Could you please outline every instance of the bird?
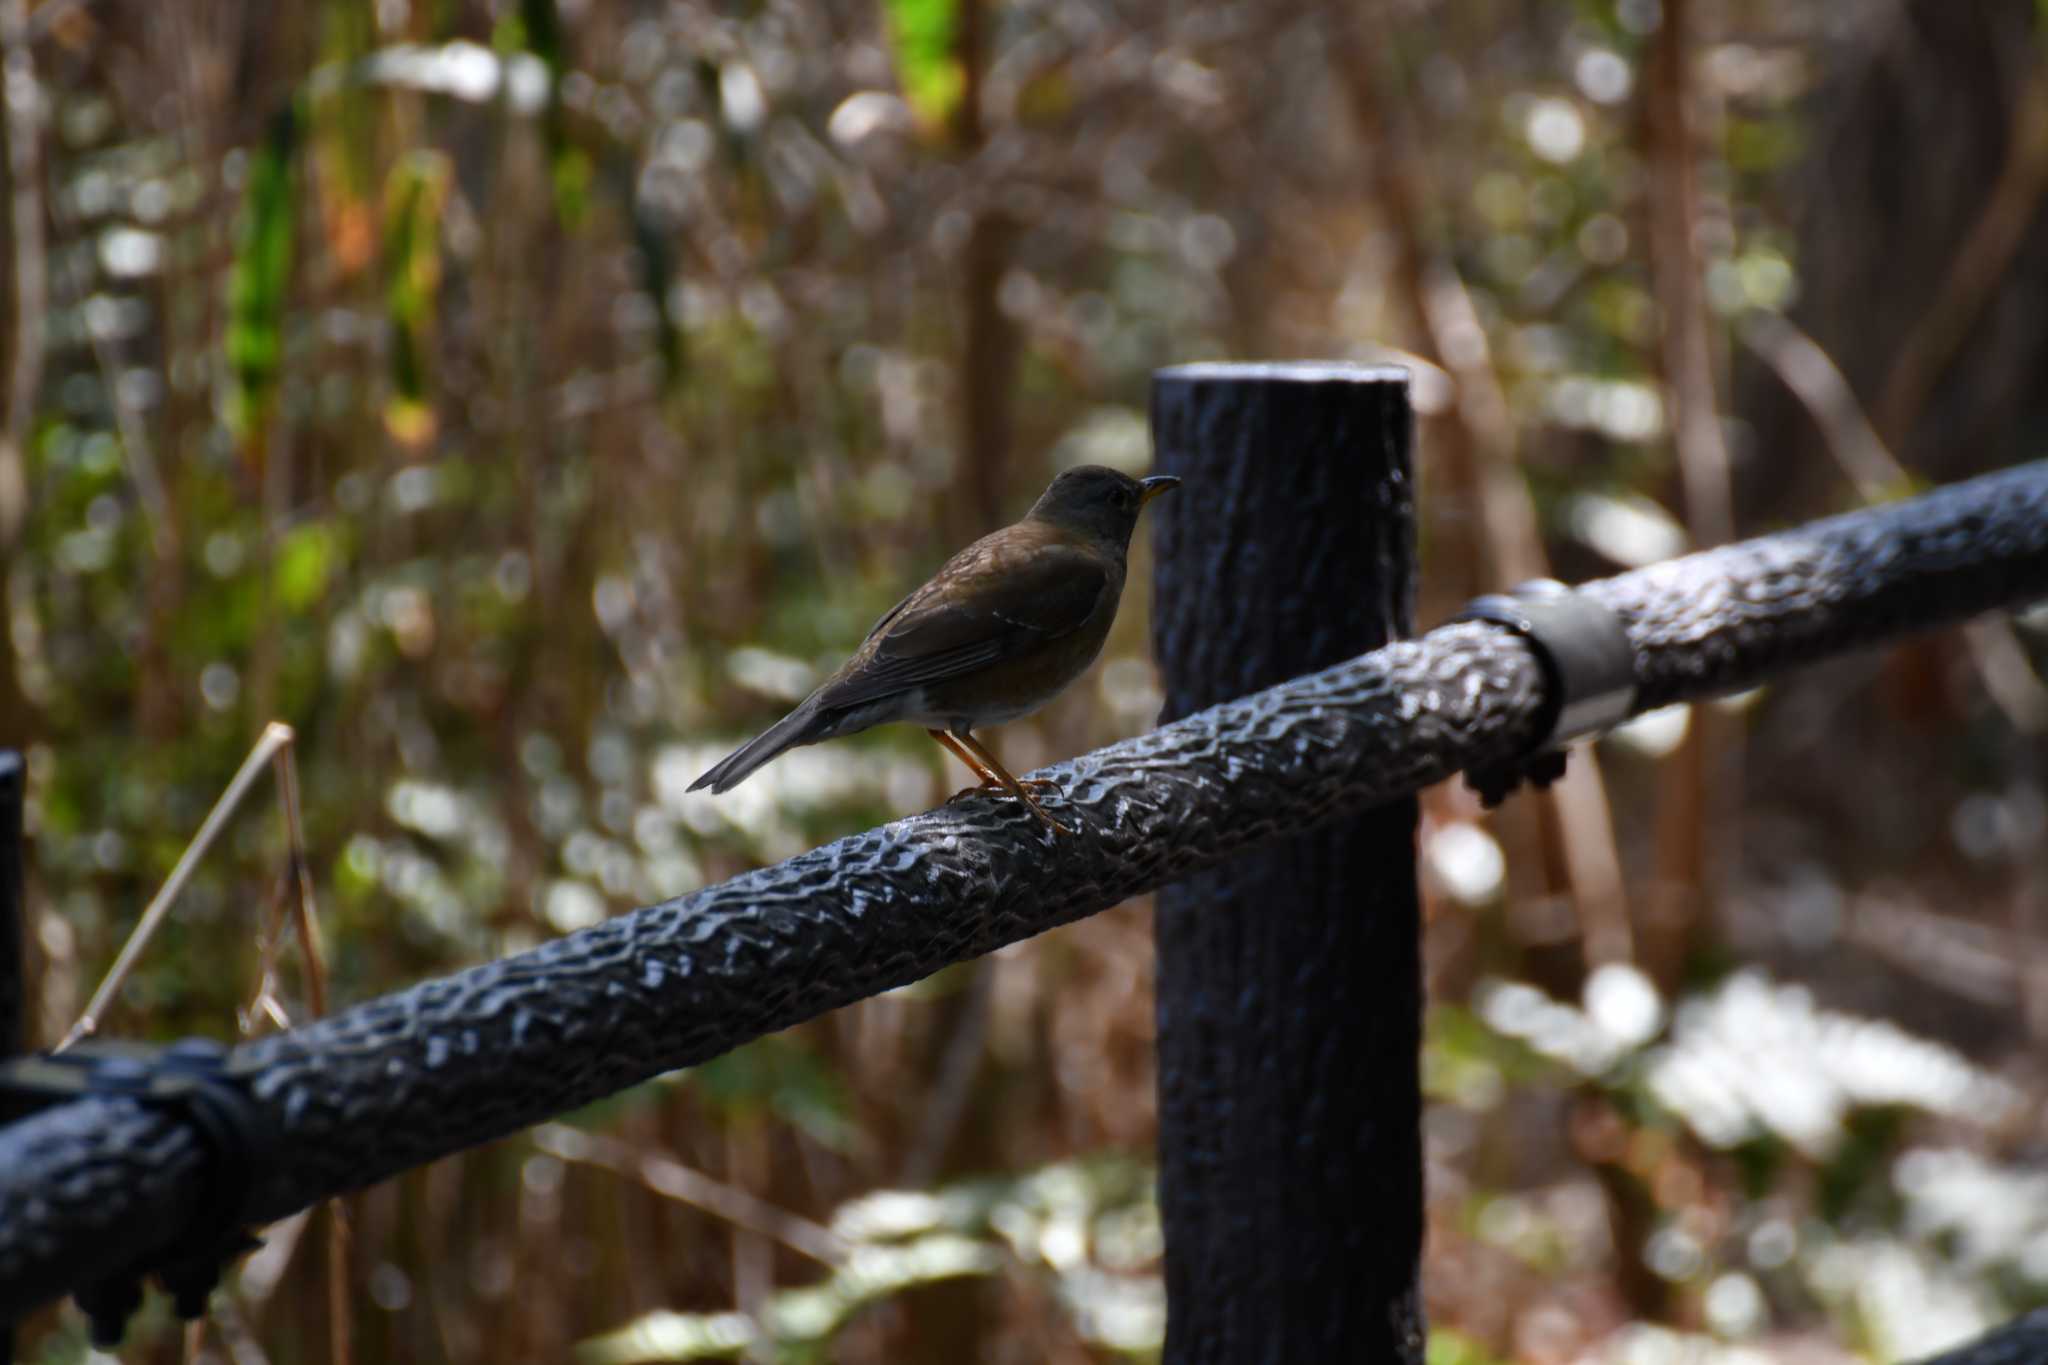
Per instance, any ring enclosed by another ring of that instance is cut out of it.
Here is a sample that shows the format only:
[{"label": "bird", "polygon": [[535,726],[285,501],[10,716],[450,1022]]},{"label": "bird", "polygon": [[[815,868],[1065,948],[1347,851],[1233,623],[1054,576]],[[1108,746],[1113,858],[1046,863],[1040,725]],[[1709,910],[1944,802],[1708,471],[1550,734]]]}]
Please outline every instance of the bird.
[{"label": "bird", "polygon": [[1128,546],[1143,505],[1181,483],[1174,475],[1134,478],[1108,467],[1085,465],[1061,471],[1022,519],[966,546],[880,618],[854,653],[786,716],[703,773],[688,789],[723,793],[790,748],[853,734],[887,722],[920,724],[974,773],[981,784],[957,795],[1001,790],[1016,798],[1056,834],[1073,833],[1047,813],[1031,791],[1057,784],[1013,777],[972,731],[1027,716],[1048,703],[1092,665],[1110,630],[1125,582]]}]

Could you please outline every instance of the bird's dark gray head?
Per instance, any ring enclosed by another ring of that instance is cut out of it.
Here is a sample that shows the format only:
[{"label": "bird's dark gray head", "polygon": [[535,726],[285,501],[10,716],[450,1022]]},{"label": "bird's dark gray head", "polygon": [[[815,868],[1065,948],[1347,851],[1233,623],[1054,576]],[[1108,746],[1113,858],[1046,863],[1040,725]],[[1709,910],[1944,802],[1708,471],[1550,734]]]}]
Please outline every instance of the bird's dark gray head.
[{"label": "bird's dark gray head", "polygon": [[1120,548],[1127,546],[1142,506],[1153,497],[1178,485],[1181,480],[1172,476],[1151,476],[1140,481],[1108,467],[1088,465],[1075,467],[1059,474],[1030,510],[1030,517]]}]

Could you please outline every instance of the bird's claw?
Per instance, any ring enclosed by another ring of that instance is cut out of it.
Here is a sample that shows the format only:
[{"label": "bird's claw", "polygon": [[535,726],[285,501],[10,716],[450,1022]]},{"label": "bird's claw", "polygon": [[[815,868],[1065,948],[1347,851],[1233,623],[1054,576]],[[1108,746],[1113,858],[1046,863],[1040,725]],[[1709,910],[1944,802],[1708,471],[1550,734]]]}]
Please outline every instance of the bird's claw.
[{"label": "bird's claw", "polygon": [[[997,794],[1009,794],[1009,789],[999,781],[984,781],[975,785],[961,789],[948,798],[948,804],[971,796]],[[1018,778],[1018,785],[1028,790],[1057,792],[1061,790],[1057,782],[1050,779]]]},{"label": "bird's claw", "polygon": [[[1031,789],[1059,791],[1058,783],[1048,779],[1018,779],[1018,785],[1026,790],[1024,801],[1029,810],[1058,835],[1071,836],[1075,831],[1056,820],[1027,794]],[[945,804],[950,805],[967,798],[981,796],[1014,796],[1007,786],[999,782],[984,782],[977,785],[961,789],[948,798]]]}]

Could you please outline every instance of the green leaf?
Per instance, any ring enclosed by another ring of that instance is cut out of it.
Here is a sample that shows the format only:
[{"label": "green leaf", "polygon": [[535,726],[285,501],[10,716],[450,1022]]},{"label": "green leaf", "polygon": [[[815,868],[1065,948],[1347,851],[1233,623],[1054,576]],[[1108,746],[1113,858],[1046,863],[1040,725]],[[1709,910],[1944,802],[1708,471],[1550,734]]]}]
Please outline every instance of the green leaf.
[{"label": "green leaf", "polygon": [[1479,1341],[1453,1329],[1435,1328],[1429,1332],[1426,1350],[1426,1365],[1502,1365],[1500,1358],[1495,1356]]},{"label": "green leaf", "polygon": [[594,176],[590,156],[571,139],[566,115],[560,96],[561,82],[572,66],[556,0],[520,0],[516,17],[510,16],[500,24],[495,41],[501,53],[521,48],[541,60],[549,75],[549,89],[542,123],[550,164],[550,179],[557,215],[564,225],[573,229],[586,218],[590,204],[589,189]]},{"label": "green leaf", "polygon": [[275,562],[275,587],[280,604],[288,610],[301,611],[311,607],[324,596],[342,554],[341,534],[333,523],[321,521],[299,525],[285,535],[279,546]]},{"label": "green leaf", "polygon": [[282,360],[284,317],[291,278],[296,221],[292,182],[293,161],[299,141],[300,119],[295,105],[289,105],[273,118],[267,137],[251,157],[235,256],[230,272],[226,339],[230,389],[226,412],[231,427],[244,439],[262,427],[272,400]]},{"label": "green leaf", "polygon": [[428,393],[428,356],[441,277],[440,226],[452,173],[447,156],[435,151],[414,151],[395,165],[387,182],[383,240],[387,306],[392,328],[392,396],[385,413],[387,427],[396,439],[410,446],[421,447],[434,431],[434,416]]},{"label": "green leaf", "polygon": [[955,51],[959,4],[973,0],[885,0],[888,32],[904,94],[919,118],[929,126],[943,125],[955,109],[964,91],[965,77]]},{"label": "green leaf", "polygon": [[[319,163],[330,170],[322,189],[353,202],[365,200],[373,193],[376,172],[377,110],[367,85],[357,80],[344,81],[315,107],[308,120],[312,139],[320,145]],[[378,41],[374,8],[367,5],[330,5],[323,8],[322,61],[338,69],[348,70],[371,55]]]}]

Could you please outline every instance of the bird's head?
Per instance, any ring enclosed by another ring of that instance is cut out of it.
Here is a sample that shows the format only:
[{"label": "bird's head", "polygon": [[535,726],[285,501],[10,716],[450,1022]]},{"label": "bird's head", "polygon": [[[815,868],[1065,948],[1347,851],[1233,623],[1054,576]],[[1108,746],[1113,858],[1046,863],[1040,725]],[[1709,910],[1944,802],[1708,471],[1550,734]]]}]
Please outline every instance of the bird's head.
[{"label": "bird's head", "polygon": [[1073,468],[1060,473],[1031,509],[1030,517],[1119,548],[1127,546],[1141,509],[1148,500],[1177,486],[1181,480],[1164,474],[1137,480],[1108,467],[1088,465]]}]

